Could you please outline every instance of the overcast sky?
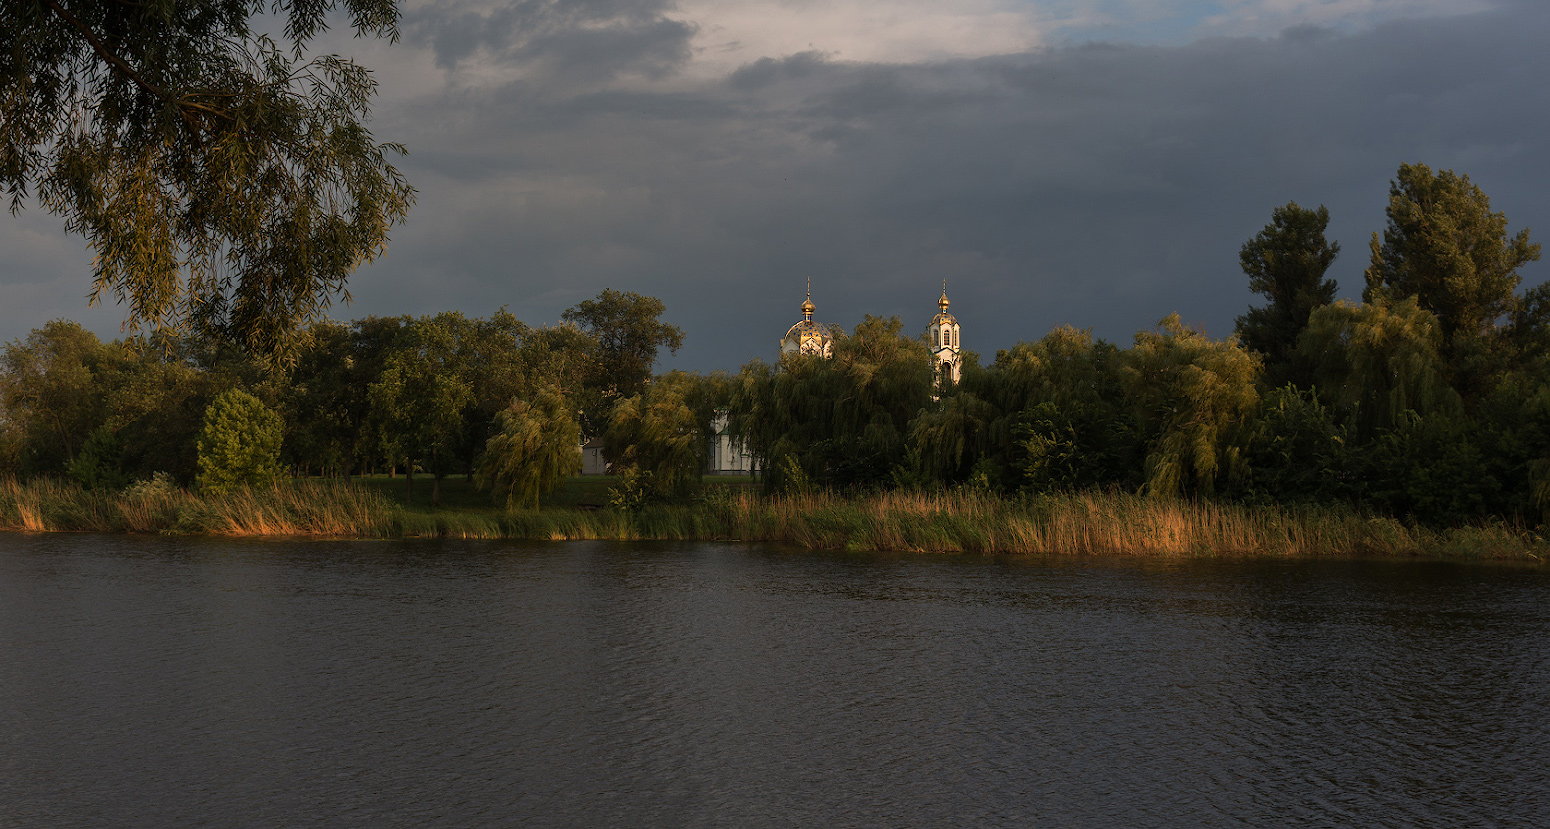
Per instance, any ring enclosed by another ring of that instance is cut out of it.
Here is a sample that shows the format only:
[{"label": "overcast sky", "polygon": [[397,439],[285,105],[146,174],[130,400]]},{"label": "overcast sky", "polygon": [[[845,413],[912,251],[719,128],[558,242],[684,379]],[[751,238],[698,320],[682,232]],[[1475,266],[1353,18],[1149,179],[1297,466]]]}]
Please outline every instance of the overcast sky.
[{"label": "overcast sky", "polygon": [[[661,297],[687,341],[663,368],[734,370],[753,357],[772,358],[811,277],[818,320],[852,328],[866,313],[900,316],[911,334],[927,325],[944,277],[968,347],[984,356],[1068,323],[1122,343],[1171,312],[1219,337],[1252,302],[1236,253],[1285,201],[1328,206],[1342,253],[1331,270],[1343,297],[1359,298],[1371,232],[1381,229],[1389,181],[1402,161],[1467,173],[1517,228],[1550,238],[1550,4],[1539,0],[810,0],[409,0],[398,44],[328,37],[319,46],[355,55],[380,81],[373,132],[410,148],[401,165],[420,197],[383,258],[352,276],[353,305],[335,308],[336,318],[459,310],[483,317],[503,305],[531,324],[555,324],[562,310],[609,287]],[[55,217],[33,208],[0,221],[0,340],[10,341],[56,316],[81,320],[105,336],[118,336],[120,307],[86,308],[91,256]],[[1544,262],[1523,270],[1527,286],[1550,275]]]}]

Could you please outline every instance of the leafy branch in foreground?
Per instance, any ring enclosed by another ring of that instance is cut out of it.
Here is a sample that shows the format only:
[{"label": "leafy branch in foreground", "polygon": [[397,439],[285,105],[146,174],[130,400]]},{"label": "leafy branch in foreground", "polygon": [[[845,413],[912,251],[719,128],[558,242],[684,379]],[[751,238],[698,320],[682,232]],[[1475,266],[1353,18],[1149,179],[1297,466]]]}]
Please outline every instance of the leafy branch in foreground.
[{"label": "leafy branch in foreground", "polygon": [[[13,0],[0,8],[0,184],[17,213],[34,187],[41,203],[89,241],[96,254],[92,302],[111,296],[127,306],[128,325],[221,335],[259,354],[281,349],[298,324],[318,317],[342,294],[350,271],[383,252],[390,227],[405,219],[415,193],[387,158],[405,152],[401,144],[377,143],[365,125],[375,84],[365,68],[335,55],[302,60],[307,43],[322,29],[335,0],[278,0],[272,6],[255,0],[142,0]],[[357,33],[397,38],[398,9],[393,0],[342,0]],[[251,30],[248,19],[267,10],[286,20],[283,44]]]}]

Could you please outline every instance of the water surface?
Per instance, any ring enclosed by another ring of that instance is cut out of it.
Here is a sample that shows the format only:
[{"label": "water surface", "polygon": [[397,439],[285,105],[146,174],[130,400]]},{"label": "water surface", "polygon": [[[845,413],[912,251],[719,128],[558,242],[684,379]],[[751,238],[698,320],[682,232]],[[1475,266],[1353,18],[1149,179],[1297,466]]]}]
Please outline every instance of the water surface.
[{"label": "water surface", "polygon": [[1545,826],[1550,818],[1550,572],[1532,568],[1414,562],[1186,562],[833,555],[748,545],[484,542],[259,542],[65,535],[0,535],[0,826],[1042,826]]}]

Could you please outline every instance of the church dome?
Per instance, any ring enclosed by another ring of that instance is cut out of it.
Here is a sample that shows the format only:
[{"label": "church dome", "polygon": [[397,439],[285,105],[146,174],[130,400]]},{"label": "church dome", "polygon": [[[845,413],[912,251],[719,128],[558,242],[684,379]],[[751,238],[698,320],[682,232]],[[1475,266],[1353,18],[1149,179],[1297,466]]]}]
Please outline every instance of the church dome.
[{"label": "church dome", "polygon": [[803,319],[791,326],[780,342],[780,351],[782,355],[793,354],[816,354],[826,357],[830,356],[832,349],[832,338],[826,326],[813,321],[813,313],[817,309],[811,299],[810,282],[808,294],[801,306]]}]

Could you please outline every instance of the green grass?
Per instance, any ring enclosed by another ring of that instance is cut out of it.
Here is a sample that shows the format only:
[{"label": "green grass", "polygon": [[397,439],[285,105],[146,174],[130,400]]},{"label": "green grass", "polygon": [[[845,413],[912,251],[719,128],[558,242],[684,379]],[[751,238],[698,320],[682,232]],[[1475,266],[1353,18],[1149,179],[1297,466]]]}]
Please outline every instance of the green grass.
[{"label": "green grass", "polygon": [[119,493],[84,490],[73,484],[48,480],[0,480],[0,529],[23,531],[94,531],[239,536],[418,537],[655,540],[725,540],[781,542],[815,549],[1016,555],[1112,555],[1158,557],[1296,557],[1373,556],[1544,561],[1550,547],[1535,529],[1494,523],[1435,529],[1347,508],[1246,506],[1219,502],[1151,499],[1123,493],[1080,493],[1011,498],[965,492],[930,494],[900,492],[851,497],[828,494],[766,498],[747,479],[711,478],[688,501],[653,505],[633,514],[607,507],[608,477],[570,478],[537,510],[505,511],[460,478],[443,481],[443,507],[420,506],[421,482],[417,480],[415,506],[402,506],[402,479],[373,478],[362,481],[296,481],[223,495],[196,495],[171,486]]}]

